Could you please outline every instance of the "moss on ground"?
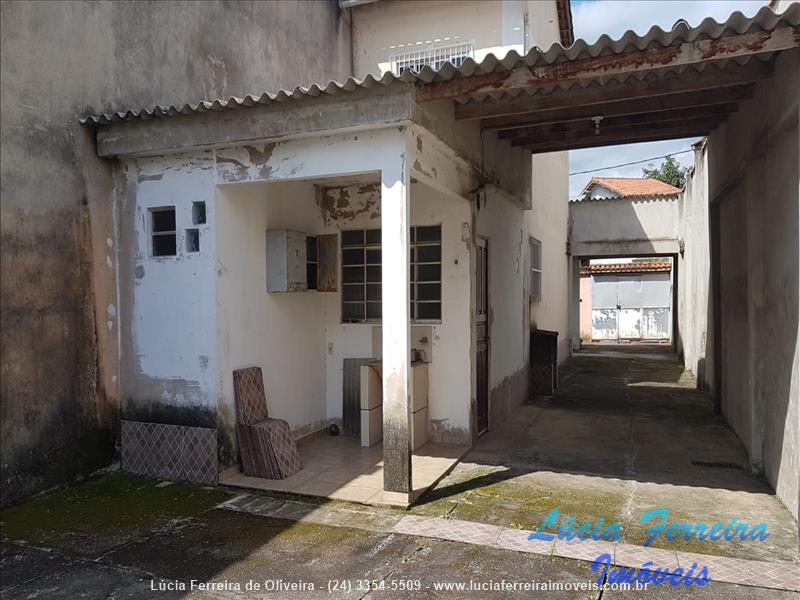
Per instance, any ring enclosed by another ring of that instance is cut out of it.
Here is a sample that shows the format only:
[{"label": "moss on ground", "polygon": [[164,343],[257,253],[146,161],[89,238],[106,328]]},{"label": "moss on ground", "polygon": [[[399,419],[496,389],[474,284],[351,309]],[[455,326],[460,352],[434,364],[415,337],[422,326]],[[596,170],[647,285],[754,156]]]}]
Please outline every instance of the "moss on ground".
[{"label": "moss on ground", "polygon": [[194,516],[229,498],[228,493],[218,488],[205,488],[179,482],[159,488],[157,480],[120,473],[97,476],[72,486],[51,491],[24,504],[0,511],[0,532],[4,538],[22,540],[37,544],[84,548],[91,553],[95,539],[107,538],[117,540],[133,534],[149,530],[161,523],[176,519]]}]

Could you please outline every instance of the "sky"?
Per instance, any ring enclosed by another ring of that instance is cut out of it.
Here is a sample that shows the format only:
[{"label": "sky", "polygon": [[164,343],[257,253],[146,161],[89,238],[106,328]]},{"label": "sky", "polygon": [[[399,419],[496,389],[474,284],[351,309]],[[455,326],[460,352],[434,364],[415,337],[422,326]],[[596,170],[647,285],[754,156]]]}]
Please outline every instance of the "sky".
[{"label": "sky", "polygon": [[[684,19],[693,27],[699,25],[704,18],[711,17],[718,21],[725,21],[731,13],[738,10],[749,17],[766,4],[765,0],[664,0],[658,1],[636,0],[571,0],[575,37],[584,39],[591,44],[606,32],[612,39],[617,39],[630,29],[643,36],[655,24],[668,31],[678,19]],[[690,149],[692,143],[700,138],[683,139],[570,151],[570,173],[647,159]],[[570,176],[570,198],[576,197],[593,176],[620,177],[641,177],[643,168],[647,163]],[[691,166],[693,159],[692,151],[674,157],[684,166]],[[657,166],[663,159],[658,159],[651,162]]]}]

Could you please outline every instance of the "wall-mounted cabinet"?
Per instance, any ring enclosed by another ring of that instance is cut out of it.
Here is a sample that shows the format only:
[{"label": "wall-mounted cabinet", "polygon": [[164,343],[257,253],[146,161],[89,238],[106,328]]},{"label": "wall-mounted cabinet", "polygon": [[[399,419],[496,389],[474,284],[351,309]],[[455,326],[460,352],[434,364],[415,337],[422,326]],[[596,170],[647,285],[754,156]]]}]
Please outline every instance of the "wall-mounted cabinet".
[{"label": "wall-mounted cabinet", "polygon": [[290,292],[314,290],[319,291],[336,291],[336,285],[338,268],[337,257],[337,234],[314,236],[305,233],[289,230],[266,230],[266,292]]}]

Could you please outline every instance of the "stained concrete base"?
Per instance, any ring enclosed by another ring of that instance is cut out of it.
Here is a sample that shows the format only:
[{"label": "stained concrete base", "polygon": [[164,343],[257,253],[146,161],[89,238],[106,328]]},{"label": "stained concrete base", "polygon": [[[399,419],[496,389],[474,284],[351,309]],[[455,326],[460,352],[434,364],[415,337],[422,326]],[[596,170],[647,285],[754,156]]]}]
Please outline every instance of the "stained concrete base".
[{"label": "stained concrete base", "polygon": [[502,427],[487,434],[453,471],[411,509],[413,514],[441,516],[533,530],[553,508],[560,508],[562,517],[576,515],[578,522],[603,520],[622,523],[625,543],[642,545],[648,536],[639,519],[645,511],[663,507],[670,511],[669,522],[728,523],[732,518],[752,524],[766,522],[771,536],[764,542],[666,541],[662,535],[652,546],[682,551],[775,562],[800,563],[797,525],[763,478],[748,471],[746,451],[721,417],[714,415],[710,401],[695,388],[695,381],[672,357],[628,356],[618,357],[577,355],[561,372],[561,384],[554,397],[534,399]]}]

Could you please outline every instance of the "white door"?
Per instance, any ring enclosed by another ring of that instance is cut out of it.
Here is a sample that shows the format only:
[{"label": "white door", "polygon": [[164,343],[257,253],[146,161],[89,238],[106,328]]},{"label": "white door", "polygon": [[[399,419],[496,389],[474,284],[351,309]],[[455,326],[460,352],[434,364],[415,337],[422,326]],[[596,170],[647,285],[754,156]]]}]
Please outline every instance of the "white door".
[{"label": "white door", "polygon": [[619,275],[617,284],[618,296],[617,306],[619,311],[619,318],[618,339],[630,340],[641,338],[642,302],[642,286],[641,275]]},{"label": "white door", "polygon": [[670,311],[672,292],[669,272],[641,274],[642,284],[642,339],[653,340],[669,340],[671,335],[671,311]]},{"label": "white door", "polygon": [[592,340],[618,340],[617,275],[593,275],[592,280]]}]

